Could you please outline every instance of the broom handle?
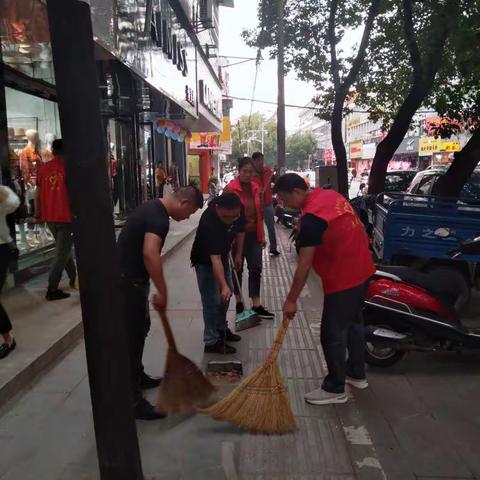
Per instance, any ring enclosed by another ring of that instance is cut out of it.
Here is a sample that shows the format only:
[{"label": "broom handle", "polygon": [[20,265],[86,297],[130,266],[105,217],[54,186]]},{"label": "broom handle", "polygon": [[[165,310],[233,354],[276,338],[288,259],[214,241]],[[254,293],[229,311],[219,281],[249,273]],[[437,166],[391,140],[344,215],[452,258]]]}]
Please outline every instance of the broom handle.
[{"label": "broom handle", "polygon": [[242,304],[246,305],[245,304],[242,289],[242,287],[239,280],[238,274],[235,268],[235,266],[231,252],[229,254],[229,259],[232,271],[233,271],[234,278],[236,282],[239,291],[239,295],[241,299]]},{"label": "broom handle", "polygon": [[289,326],[290,320],[288,317],[284,316],[282,322],[275,338],[273,347],[267,358],[266,364],[273,364],[276,360],[281,349],[285,335]]},{"label": "broom handle", "polygon": [[159,313],[162,324],[167,341],[169,348],[173,350],[173,351],[177,351],[176,344],[167,316],[165,312],[160,312],[162,313]]}]

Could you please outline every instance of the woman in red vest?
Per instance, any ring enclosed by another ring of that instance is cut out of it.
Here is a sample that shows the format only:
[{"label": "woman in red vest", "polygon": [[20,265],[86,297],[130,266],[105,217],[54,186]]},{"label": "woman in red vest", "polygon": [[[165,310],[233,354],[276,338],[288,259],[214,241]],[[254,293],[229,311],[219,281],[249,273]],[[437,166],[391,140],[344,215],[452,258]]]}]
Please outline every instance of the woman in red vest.
[{"label": "woman in red vest", "polygon": [[[298,241],[300,247],[298,264],[291,287],[283,308],[283,313],[292,319],[297,310],[297,300],[306,283],[311,267],[321,277],[325,296],[321,328],[321,341],[329,373],[325,378],[321,388],[306,394],[305,399],[308,403],[319,405],[346,402],[345,383],[361,389],[368,388],[364,365],[365,338],[361,314],[368,281],[375,272],[375,267],[369,249],[367,237],[362,223],[347,200],[336,191],[317,188],[309,192],[305,182],[298,174],[286,174],[279,178],[274,189],[280,199],[287,207],[302,210]],[[348,350],[348,360],[346,360],[346,350]]]},{"label": "woman in red vest", "polygon": [[[238,160],[238,168],[239,176],[230,182],[225,189],[238,195],[244,208],[246,221],[245,228],[245,238],[243,255],[247,262],[249,277],[249,293],[252,303],[252,308],[261,319],[273,319],[274,315],[263,307],[260,300],[260,289],[262,269],[262,250],[266,244],[264,236],[262,206],[261,202],[260,189],[257,184],[252,181],[255,171],[250,157],[245,157]],[[240,293],[236,284],[234,290],[236,295],[237,301],[236,309],[237,313],[241,313],[245,307],[241,301]],[[241,282],[243,270],[243,264],[242,268],[239,272],[239,277]]]}]

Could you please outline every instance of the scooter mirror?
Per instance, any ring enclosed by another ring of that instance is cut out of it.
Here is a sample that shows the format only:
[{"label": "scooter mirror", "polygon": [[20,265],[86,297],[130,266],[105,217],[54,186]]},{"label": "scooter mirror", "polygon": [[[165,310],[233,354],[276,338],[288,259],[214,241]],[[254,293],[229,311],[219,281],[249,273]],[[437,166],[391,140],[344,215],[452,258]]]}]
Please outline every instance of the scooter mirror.
[{"label": "scooter mirror", "polygon": [[451,233],[450,229],[442,227],[437,229],[436,229],[434,233],[436,237],[437,236],[442,238],[446,238],[450,236],[451,234]]}]

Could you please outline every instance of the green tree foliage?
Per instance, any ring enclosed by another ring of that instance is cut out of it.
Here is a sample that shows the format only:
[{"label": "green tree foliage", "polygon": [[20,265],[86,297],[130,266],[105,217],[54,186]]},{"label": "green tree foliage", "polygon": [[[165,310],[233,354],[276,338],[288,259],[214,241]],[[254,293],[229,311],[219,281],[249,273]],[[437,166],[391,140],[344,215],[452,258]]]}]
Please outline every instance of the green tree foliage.
[{"label": "green tree foliage", "polygon": [[276,130],[276,121],[273,119],[269,119],[264,115],[260,113],[252,113],[252,115],[242,115],[239,120],[232,125],[232,153],[231,160],[234,164],[237,159],[249,153],[250,155],[256,151],[261,151],[261,141],[262,135],[261,130],[264,129],[264,147],[265,163],[270,166],[275,166],[277,161]]},{"label": "green tree foliage", "polygon": [[[376,18],[381,12],[388,0],[286,0],[285,5],[286,66],[295,70],[299,78],[314,83],[319,93],[316,99],[319,109],[319,116],[332,122],[332,143],[335,151],[339,173],[339,188],[342,193],[348,195],[347,166],[347,156],[342,134],[342,122],[345,112],[344,108],[347,99],[353,92],[354,85],[363,63]],[[244,37],[249,45],[270,49],[271,55],[276,56],[276,44],[277,4],[276,0],[261,0],[259,6],[259,26],[255,31],[244,32]],[[348,32],[361,28],[363,32],[360,44],[353,48],[353,54],[345,52],[344,47],[348,40]]]},{"label": "green tree foliage", "polygon": [[307,160],[315,154],[317,147],[316,137],[311,133],[296,133],[287,137],[286,147],[287,155],[286,160],[287,168],[294,169],[305,169],[307,165]]},{"label": "green tree foliage", "polygon": [[462,86],[462,77],[469,77],[475,65],[461,58],[473,48],[472,39],[478,29],[480,14],[480,3],[476,0],[402,0],[394,4],[391,14],[379,17],[378,26],[373,35],[365,63],[356,86],[357,102],[370,110],[372,119],[381,119],[387,134],[377,149],[371,172],[369,190],[371,194],[382,191],[388,163],[410,127],[414,116],[419,108],[432,109],[445,114],[445,104],[451,104],[453,111],[462,112],[461,98],[466,92]]},{"label": "green tree foliage", "polygon": [[[479,118],[474,106],[478,104],[478,91],[480,2],[476,0],[344,0],[286,0],[287,65],[296,71],[300,79],[313,82],[319,93],[316,99],[320,116],[332,122],[332,141],[339,164],[339,178],[341,187],[345,180],[346,154],[341,135],[341,120],[348,111],[347,98],[355,98],[356,106],[370,110],[372,119],[381,119],[387,134],[377,149],[370,177],[370,191],[375,194],[383,189],[385,175],[389,162],[411,125],[413,117],[419,108],[432,108],[466,124],[470,130],[475,129]],[[275,56],[276,0],[261,0],[259,10],[259,27],[254,31],[244,33],[248,44],[270,49],[271,55]],[[349,43],[350,32],[363,28],[363,35],[359,44],[352,47]],[[458,178],[467,175],[473,160],[462,163],[469,166]],[[477,149],[470,146],[467,150],[470,160]],[[476,132],[471,139],[475,142]]]}]

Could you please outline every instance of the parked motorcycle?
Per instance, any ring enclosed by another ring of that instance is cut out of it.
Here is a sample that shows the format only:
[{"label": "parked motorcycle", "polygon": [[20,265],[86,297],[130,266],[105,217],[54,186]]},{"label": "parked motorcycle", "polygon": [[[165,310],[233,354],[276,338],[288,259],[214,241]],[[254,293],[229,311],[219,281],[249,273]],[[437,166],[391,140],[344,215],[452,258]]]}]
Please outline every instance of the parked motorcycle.
[{"label": "parked motorcycle", "polygon": [[[470,294],[465,289],[465,280],[460,273],[453,270],[442,269],[426,273],[419,272],[408,267],[398,266],[380,266],[370,282],[365,303],[364,316],[367,343],[366,350],[366,360],[368,364],[376,366],[390,366],[396,363],[409,351],[422,351],[426,352],[480,350],[480,330],[466,328],[461,322],[460,306],[465,305],[465,295]],[[478,255],[480,251],[480,236],[459,246],[448,254],[454,259],[464,255]],[[438,229],[438,235],[442,237],[446,229]]]}]

